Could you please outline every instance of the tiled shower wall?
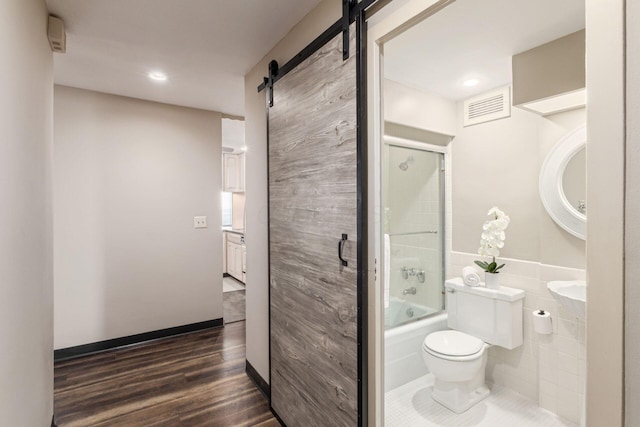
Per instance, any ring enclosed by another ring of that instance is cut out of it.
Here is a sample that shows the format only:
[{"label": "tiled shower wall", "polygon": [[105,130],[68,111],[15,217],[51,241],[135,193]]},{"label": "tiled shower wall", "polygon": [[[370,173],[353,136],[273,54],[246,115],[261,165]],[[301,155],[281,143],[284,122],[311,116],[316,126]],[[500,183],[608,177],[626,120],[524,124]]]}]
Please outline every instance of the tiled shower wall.
[{"label": "tiled shower wall", "polygon": [[[526,294],[523,307],[524,344],[517,349],[509,350],[498,347],[490,347],[487,368],[487,382],[506,386],[539,403],[541,407],[555,413],[569,421],[580,424],[583,419],[583,409],[586,366],[585,337],[585,323],[566,310],[555,301],[547,289],[547,282],[557,280],[585,280],[585,270],[561,267],[526,261],[500,258],[506,265],[500,276],[502,285],[524,290]],[[473,261],[481,258],[475,254],[451,252],[450,263],[447,267],[447,278],[460,276],[463,266],[473,265]],[[532,311],[542,309],[551,313],[553,326],[553,334],[541,335],[534,332],[532,326]]]},{"label": "tiled shower wall", "polygon": [[[440,245],[438,235],[424,234],[426,235],[398,236],[391,237],[391,282],[390,295],[411,301],[420,305],[425,305],[436,310],[441,310],[441,286],[442,280],[440,271],[442,268],[438,246]],[[401,271],[402,267],[424,269],[425,273],[425,283],[420,283],[416,277],[410,277],[406,280],[403,279]],[[403,290],[412,287],[416,287],[416,295],[402,295]]]}]

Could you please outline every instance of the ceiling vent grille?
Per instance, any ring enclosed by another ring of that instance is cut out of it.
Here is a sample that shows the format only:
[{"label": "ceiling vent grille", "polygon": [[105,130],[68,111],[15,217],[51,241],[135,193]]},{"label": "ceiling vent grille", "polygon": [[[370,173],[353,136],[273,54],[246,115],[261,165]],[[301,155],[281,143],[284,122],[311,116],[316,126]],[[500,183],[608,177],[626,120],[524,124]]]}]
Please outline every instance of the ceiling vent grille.
[{"label": "ceiling vent grille", "polygon": [[511,112],[510,91],[510,86],[490,91],[463,101],[464,118],[463,123],[465,127],[503,118],[510,117]]}]

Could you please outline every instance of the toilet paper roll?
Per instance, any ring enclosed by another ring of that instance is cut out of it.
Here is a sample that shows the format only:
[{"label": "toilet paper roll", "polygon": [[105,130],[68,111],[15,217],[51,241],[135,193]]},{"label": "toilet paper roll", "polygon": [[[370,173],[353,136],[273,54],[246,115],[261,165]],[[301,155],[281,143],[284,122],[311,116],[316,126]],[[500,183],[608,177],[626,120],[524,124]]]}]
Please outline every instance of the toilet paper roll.
[{"label": "toilet paper roll", "polygon": [[541,334],[549,334],[553,333],[553,328],[552,324],[551,315],[548,311],[540,310],[536,310],[532,312],[533,320],[533,327],[535,332]]}]

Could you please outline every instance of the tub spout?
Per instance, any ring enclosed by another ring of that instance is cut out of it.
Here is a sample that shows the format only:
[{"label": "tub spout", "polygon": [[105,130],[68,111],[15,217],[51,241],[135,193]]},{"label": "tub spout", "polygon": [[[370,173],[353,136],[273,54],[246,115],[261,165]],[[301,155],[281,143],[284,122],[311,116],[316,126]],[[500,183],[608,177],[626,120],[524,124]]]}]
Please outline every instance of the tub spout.
[{"label": "tub spout", "polygon": [[412,294],[410,295],[415,295],[417,291],[416,287],[411,287],[403,290],[403,295]]}]

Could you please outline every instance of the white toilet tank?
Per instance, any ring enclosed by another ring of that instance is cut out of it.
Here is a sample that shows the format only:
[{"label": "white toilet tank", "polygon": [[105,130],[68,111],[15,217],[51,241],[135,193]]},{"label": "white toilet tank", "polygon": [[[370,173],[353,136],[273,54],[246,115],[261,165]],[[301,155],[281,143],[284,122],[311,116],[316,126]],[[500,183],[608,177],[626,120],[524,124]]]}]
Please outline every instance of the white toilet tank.
[{"label": "white toilet tank", "polygon": [[465,285],[460,277],[445,281],[446,301],[446,310],[448,314],[448,326],[452,329],[467,333],[480,339],[487,343],[510,349],[518,347],[523,344],[523,300],[526,293],[522,290],[503,286],[497,290],[489,289],[482,287],[470,287]]}]

